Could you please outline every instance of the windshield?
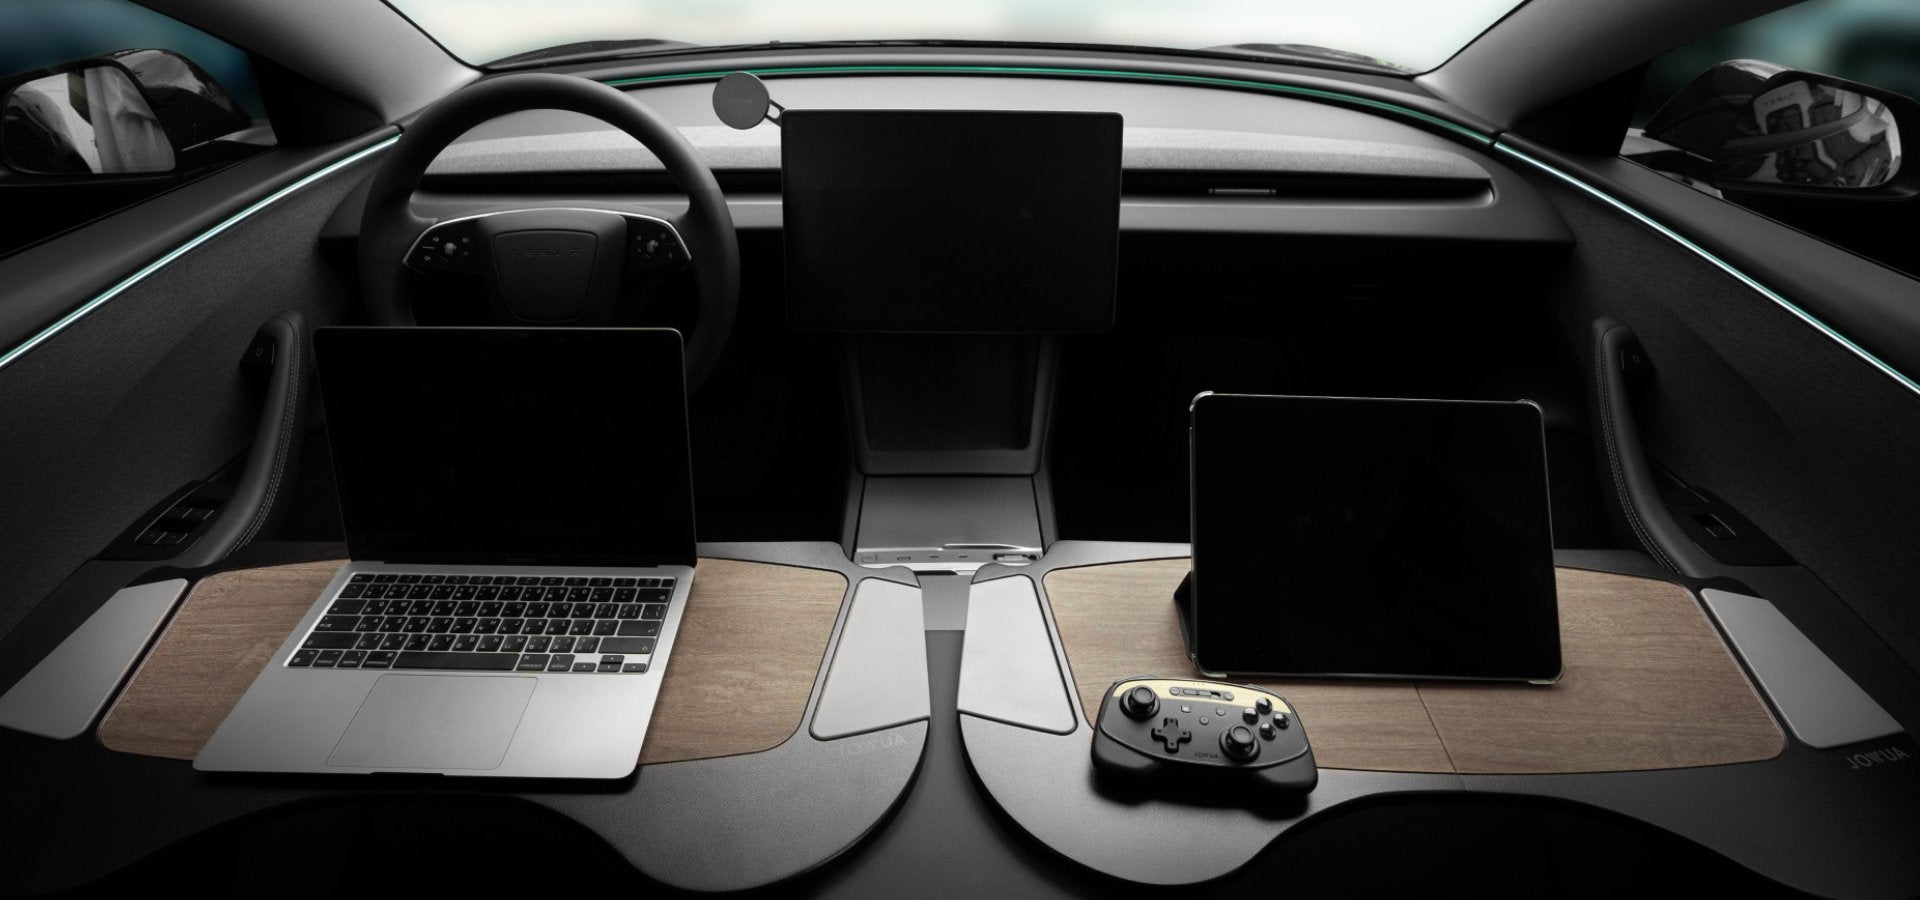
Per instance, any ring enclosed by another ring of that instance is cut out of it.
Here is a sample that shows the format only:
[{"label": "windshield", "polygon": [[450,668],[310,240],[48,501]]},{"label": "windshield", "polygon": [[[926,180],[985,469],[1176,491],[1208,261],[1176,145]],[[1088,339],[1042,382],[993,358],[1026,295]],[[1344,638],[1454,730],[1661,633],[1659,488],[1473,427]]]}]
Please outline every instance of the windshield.
[{"label": "windshield", "polygon": [[[1260,55],[1319,57],[1415,73],[1435,68],[1513,8],[1520,0],[993,0],[808,0],[545,0],[389,0],[397,8],[457,56],[476,66],[548,48],[632,54],[706,46],[858,41],[972,41],[1117,45]],[[567,45],[655,40],[669,43],[573,47]]]}]

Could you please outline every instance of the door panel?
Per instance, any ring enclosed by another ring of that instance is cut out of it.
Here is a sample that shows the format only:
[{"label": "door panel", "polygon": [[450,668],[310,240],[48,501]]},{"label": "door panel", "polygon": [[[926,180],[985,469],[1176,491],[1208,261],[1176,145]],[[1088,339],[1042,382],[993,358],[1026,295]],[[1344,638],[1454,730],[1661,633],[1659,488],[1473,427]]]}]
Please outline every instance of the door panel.
[{"label": "door panel", "polygon": [[[242,360],[262,323],[283,312],[298,313],[310,327],[337,321],[354,296],[350,275],[321,256],[316,234],[339,200],[370,168],[377,155],[328,174],[253,211],[5,363],[0,373],[0,495],[0,639],[60,583],[148,510],[184,484],[208,477],[243,454],[253,440],[263,405],[257,377],[243,371]],[[61,315],[274,193],[386,137],[372,134],[353,143],[314,151],[274,151],[0,262],[0,337],[10,351]]]},{"label": "door panel", "polygon": [[[1559,180],[1535,173],[1535,180],[1577,235],[1578,245],[1548,295],[1568,339],[1593,371],[1593,322],[1608,317],[1633,329],[1651,364],[1649,382],[1635,394],[1634,415],[1647,453],[1655,463],[1717,495],[1828,585],[1896,650],[1910,667],[1920,667],[1920,517],[1920,466],[1920,395],[1815,327],[1684,247]],[[1824,320],[1892,364],[1920,363],[1920,286],[1896,272],[1654,175],[1654,181],[1620,187],[1633,204]],[[1565,158],[1550,161],[1605,188],[1610,164],[1589,167]]]}]

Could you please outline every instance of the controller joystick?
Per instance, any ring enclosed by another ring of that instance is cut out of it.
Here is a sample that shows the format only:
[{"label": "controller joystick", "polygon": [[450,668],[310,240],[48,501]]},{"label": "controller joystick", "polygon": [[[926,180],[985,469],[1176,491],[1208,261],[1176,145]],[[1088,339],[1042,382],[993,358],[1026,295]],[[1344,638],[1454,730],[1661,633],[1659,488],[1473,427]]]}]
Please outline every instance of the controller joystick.
[{"label": "controller joystick", "polygon": [[1252,730],[1243,725],[1236,725],[1223,732],[1220,737],[1220,743],[1222,750],[1229,759],[1244,762],[1253,760],[1259,755],[1260,745]]},{"label": "controller joystick", "polygon": [[1121,712],[1132,720],[1145,720],[1153,716],[1159,709],[1158,695],[1149,687],[1142,685],[1126,692],[1121,698]]}]

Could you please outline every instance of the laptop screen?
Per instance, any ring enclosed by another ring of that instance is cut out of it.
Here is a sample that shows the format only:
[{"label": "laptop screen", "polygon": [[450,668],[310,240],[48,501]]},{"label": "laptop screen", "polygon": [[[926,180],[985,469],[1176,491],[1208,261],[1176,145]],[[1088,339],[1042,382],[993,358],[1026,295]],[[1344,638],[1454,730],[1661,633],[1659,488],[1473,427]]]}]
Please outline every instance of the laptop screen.
[{"label": "laptop screen", "polygon": [[315,331],[316,357],[349,551],[355,559],[416,562],[621,566],[693,563],[695,546],[688,433],[681,339],[668,329],[334,328]]},{"label": "laptop screen", "polygon": [[1529,403],[1202,395],[1193,411],[1194,644],[1201,668],[1215,672],[1549,680],[1561,670],[1542,418]]}]

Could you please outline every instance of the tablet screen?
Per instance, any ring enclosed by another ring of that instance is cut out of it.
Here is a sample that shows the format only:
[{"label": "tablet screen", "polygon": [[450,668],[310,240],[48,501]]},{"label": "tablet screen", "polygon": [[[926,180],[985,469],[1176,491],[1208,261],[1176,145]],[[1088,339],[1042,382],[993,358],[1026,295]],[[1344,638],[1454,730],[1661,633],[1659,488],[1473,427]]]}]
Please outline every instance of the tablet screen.
[{"label": "tablet screen", "polygon": [[1204,394],[1194,402],[1192,430],[1194,631],[1197,661],[1205,671],[1261,674],[1552,680],[1561,670],[1542,417],[1530,403],[1258,396]]}]

